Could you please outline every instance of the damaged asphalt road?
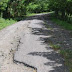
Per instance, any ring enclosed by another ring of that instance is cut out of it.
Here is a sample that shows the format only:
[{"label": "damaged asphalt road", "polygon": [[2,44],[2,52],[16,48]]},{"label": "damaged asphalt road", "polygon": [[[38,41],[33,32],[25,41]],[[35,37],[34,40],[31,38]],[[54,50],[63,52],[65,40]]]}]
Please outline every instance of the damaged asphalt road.
[{"label": "damaged asphalt road", "polygon": [[52,31],[50,34],[50,31],[48,35],[47,31],[46,33],[47,29],[44,24],[46,23],[43,21],[43,17],[42,20],[38,18],[41,16],[33,16],[35,17],[22,21],[21,21],[13,25],[6,28],[1,31],[0,32],[0,72],[68,72],[66,66],[64,66],[64,62],[62,57],[55,51],[52,49],[49,43],[46,43],[44,39],[49,38],[51,38],[53,35]]},{"label": "damaged asphalt road", "polygon": [[28,21],[19,21],[21,22],[17,22],[17,23],[10,26],[0,31],[0,72],[34,72],[34,70],[32,68],[24,66],[24,64],[14,62],[13,56],[14,58],[14,53],[15,53],[20,43],[20,40],[23,35],[24,35],[24,31],[27,27],[28,23]]}]

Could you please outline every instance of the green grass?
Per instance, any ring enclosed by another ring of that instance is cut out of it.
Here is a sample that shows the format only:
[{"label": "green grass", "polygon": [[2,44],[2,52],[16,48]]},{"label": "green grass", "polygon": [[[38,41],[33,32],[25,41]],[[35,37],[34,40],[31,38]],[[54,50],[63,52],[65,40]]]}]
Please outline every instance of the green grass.
[{"label": "green grass", "polygon": [[67,21],[62,21],[58,19],[54,18],[52,18],[52,21],[61,26],[65,29],[68,30],[72,30],[72,24],[65,22]]},{"label": "green grass", "polygon": [[60,49],[61,47],[59,45],[55,45],[51,44],[51,46],[55,51]]},{"label": "green grass", "polygon": [[72,50],[66,49],[67,50],[63,50],[59,49],[62,48],[58,45],[55,45],[51,44],[51,46],[54,50],[59,52],[60,56],[61,54],[64,59],[64,63],[66,67],[67,66],[69,70],[69,72],[72,72]]},{"label": "green grass", "polygon": [[53,10],[52,12],[48,12],[36,13],[27,13],[27,16],[33,16],[37,14],[49,13],[53,13]]},{"label": "green grass", "polygon": [[26,17],[27,16],[32,16],[36,14],[37,13],[27,13]]},{"label": "green grass", "polygon": [[65,61],[65,65],[68,66],[69,70],[69,72],[72,72],[72,50],[60,50],[60,53],[63,57]]},{"label": "green grass", "polygon": [[66,49],[67,50],[63,50],[59,49],[62,48],[58,45],[55,45],[51,44],[51,46],[56,52],[57,50],[59,54],[64,58],[64,62],[65,66],[67,66],[69,70],[69,72],[72,72],[72,50]]},{"label": "green grass", "polygon": [[0,30],[10,25],[15,23],[16,21],[11,19],[9,20],[10,19],[6,19],[0,18]]}]

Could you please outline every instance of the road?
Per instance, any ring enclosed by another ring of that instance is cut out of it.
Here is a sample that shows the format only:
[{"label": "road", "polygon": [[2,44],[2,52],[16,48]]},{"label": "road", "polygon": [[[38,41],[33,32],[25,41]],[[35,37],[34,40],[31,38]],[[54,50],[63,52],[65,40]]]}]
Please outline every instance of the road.
[{"label": "road", "polygon": [[0,54],[1,52],[0,57],[0,72],[68,72],[66,66],[64,66],[64,61],[62,57],[55,51],[53,50],[48,42],[46,44],[46,39],[49,38],[53,37],[51,36],[53,35],[48,32],[47,34],[47,30],[48,30],[45,26],[45,21],[43,19],[44,16],[40,15],[36,15],[38,16],[34,16],[27,19],[23,21],[21,21],[13,25],[6,28],[1,31],[0,32]]}]

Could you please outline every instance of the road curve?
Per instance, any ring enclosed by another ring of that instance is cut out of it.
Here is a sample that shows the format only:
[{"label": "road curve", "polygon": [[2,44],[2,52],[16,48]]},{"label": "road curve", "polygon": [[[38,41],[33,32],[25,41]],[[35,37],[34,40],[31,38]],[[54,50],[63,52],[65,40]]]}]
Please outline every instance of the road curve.
[{"label": "road curve", "polygon": [[[14,57],[14,61],[19,62],[25,64],[25,65],[30,67],[34,69],[38,72],[68,72],[65,68],[63,60],[60,55],[53,50],[49,44],[45,44],[43,38],[49,38],[53,36],[49,34],[46,35],[44,34],[47,29],[44,25],[46,23],[42,20],[38,19],[38,16],[33,17],[36,18],[31,20],[30,19],[28,26],[29,27],[25,29],[24,35],[21,39],[20,41],[20,45],[18,46],[18,50],[15,52]],[[44,31],[43,33],[41,32]]]},{"label": "road curve", "polygon": [[[64,65],[64,63],[63,59],[57,52],[52,49],[50,45],[47,41],[47,39],[52,37],[53,36],[52,32],[53,34],[52,30],[51,32],[49,31],[48,33],[48,29],[45,26],[46,21],[45,23],[44,18],[45,14],[41,15],[43,14],[40,15],[35,16],[31,17],[30,17],[23,21],[21,21],[6,28],[0,31],[0,72],[69,72]],[[47,14],[46,15],[47,17]]]}]

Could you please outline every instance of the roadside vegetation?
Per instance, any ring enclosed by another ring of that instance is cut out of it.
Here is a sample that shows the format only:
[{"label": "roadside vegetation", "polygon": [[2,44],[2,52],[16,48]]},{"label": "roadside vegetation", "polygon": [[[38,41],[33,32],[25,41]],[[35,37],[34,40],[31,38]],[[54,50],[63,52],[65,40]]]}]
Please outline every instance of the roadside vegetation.
[{"label": "roadside vegetation", "polygon": [[15,23],[17,21],[10,19],[11,20],[8,19],[0,18],[0,30],[10,25]]},{"label": "roadside vegetation", "polygon": [[67,30],[72,30],[72,24],[67,22],[68,21],[64,21],[53,17],[52,20],[52,21],[58,25],[59,25],[63,28]]},{"label": "roadside vegetation", "polygon": [[72,72],[72,50],[68,49],[61,49],[61,46],[57,45],[51,44],[51,47],[61,55],[64,59],[64,64],[68,67],[69,71],[70,72]]},{"label": "roadside vegetation", "polygon": [[[56,14],[52,15],[52,19],[51,20],[62,27],[63,28],[67,30],[72,30],[72,0],[50,0],[49,5],[49,6],[51,9],[52,10],[56,11],[55,12],[55,13]],[[72,50],[70,49],[64,49],[64,50],[59,48],[61,48],[61,47],[57,45],[53,45],[52,43],[51,47],[52,45],[52,48],[60,53],[64,59],[66,67],[67,65],[69,69],[69,72],[72,72]]]},{"label": "roadside vegetation", "polygon": [[58,45],[52,45],[54,44],[51,45],[54,50],[57,51],[58,51],[58,52],[64,59],[64,64],[68,67],[70,72],[72,72],[72,50],[67,49],[63,50],[59,49],[62,48]]},{"label": "roadside vegetation", "polygon": [[60,53],[61,54],[65,61],[65,65],[68,66],[70,72],[72,72],[72,50],[67,49],[65,50],[60,50],[59,54]]}]

